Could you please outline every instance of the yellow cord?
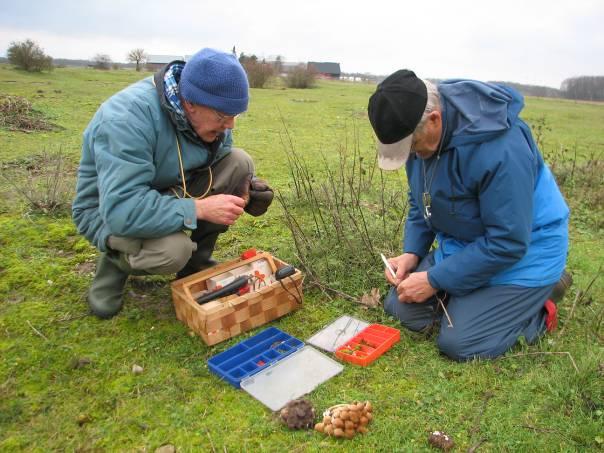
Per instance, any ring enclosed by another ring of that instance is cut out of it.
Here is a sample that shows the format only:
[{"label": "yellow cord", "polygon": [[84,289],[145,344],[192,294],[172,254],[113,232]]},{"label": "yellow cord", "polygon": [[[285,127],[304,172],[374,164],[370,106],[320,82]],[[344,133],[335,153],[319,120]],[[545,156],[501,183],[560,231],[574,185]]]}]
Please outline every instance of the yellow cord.
[{"label": "yellow cord", "polygon": [[[181,147],[178,138],[175,131],[180,170],[182,182],[183,197],[187,197],[195,199],[201,199],[205,197],[210,191],[212,187],[213,180],[213,176],[212,172],[211,167],[207,166],[209,173],[209,184],[207,190],[202,195],[197,197],[190,195],[187,191],[186,186],[186,182],[184,173],[184,169],[182,161],[182,156]],[[182,198],[174,188],[171,188],[172,192],[176,195],[177,198]],[[155,80],[153,76],[151,79],[154,86],[156,86]]]},{"label": "yellow cord", "polygon": [[[186,183],[184,172],[184,168],[182,160],[182,153],[180,143],[177,135],[176,138],[177,148],[178,154],[180,171],[181,175],[182,183],[183,197],[186,198],[187,197],[195,199],[201,199],[207,196],[210,191],[212,187],[213,179],[213,174],[210,166],[207,167],[209,173],[209,182],[207,190],[201,195],[197,197],[192,195],[187,192]],[[179,198],[182,198],[175,189],[171,188],[172,192]]]}]

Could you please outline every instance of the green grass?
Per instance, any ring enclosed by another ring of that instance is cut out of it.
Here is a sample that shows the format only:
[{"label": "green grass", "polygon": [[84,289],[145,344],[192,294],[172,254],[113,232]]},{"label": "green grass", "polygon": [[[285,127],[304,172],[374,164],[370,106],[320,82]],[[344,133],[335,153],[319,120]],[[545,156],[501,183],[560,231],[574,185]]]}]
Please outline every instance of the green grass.
[{"label": "green grass", "polygon": [[[3,178],[0,193],[0,451],[149,451],[169,442],[182,451],[321,451],[428,451],[428,431],[442,430],[453,436],[460,452],[484,439],[479,451],[596,451],[604,446],[604,415],[602,326],[595,321],[603,314],[602,279],[596,280],[586,300],[569,313],[577,290],[585,289],[604,261],[601,205],[585,206],[572,185],[565,192],[573,209],[569,265],[576,283],[560,308],[563,331],[545,337],[535,346],[519,345],[503,360],[458,364],[438,355],[434,340],[402,331],[401,342],[369,368],[346,366],[344,372],[313,391],[309,396],[319,412],[334,404],[357,399],[373,401],[376,416],[368,435],[349,441],[332,440],[313,432],[290,432],[280,425],[264,406],[245,393],[219,381],[207,368],[206,359],[261,329],[209,348],[175,318],[167,278],[132,279],[127,287],[125,310],[110,322],[88,317],[84,294],[92,278],[90,271],[96,252],[76,231],[68,216],[34,213]],[[289,191],[284,120],[297,151],[319,167],[319,151],[333,157],[340,146],[358,146],[366,156],[373,156],[373,139],[364,111],[373,86],[323,82],[313,90],[281,89],[252,90],[250,111],[238,121],[235,142],[254,156],[258,173],[282,191]],[[58,69],[49,74],[26,74],[0,64],[0,94],[23,95],[61,129],[53,132],[27,133],[0,130],[0,163],[11,168],[46,150],[63,149],[73,166],[78,162],[82,131],[98,106],[108,96],[145,75],[127,71],[102,72],[86,69]],[[529,120],[546,119],[545,147],[580,148],[579,159],[586,159],[592,152],[604,159],[604,105],[528,98],[526,116]],[[218,257],[228,259],[249,246],[265,249],[294,262],[294,248],[276,203],[267,216],[257,219],[246,217],[219,241]],[[327,301],[321,293],[306,291],[304,308],[279,320],[274,325],[303,340],[344,312],[374,322],[397,325],[380,310],[364,310],[345,300]],[[89,357],[91,364],[74,369],[73,359]],[[568,355],[531,353],[569,352],[579,370],[577,374]],[[131,373],[133,363],[145,367],[141,375]],[[391,183],[405,178],[390,174]]]}]

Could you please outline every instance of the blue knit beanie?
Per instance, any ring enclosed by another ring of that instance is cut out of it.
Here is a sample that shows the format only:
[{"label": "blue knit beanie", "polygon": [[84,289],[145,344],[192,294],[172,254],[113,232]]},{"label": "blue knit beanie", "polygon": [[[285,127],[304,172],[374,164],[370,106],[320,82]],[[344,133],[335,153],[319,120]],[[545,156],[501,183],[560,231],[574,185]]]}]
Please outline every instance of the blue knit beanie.
[{"label": "blue knit beanie", "polygon": [[248,80],[245,72],[235,55],[218,51],[210,48],[205,48],[193,55],[186,63],[180,77],[179,88],[182,98],[192,103],[207,106],[229,115],[237,115],[247,110],[248,102]]}]

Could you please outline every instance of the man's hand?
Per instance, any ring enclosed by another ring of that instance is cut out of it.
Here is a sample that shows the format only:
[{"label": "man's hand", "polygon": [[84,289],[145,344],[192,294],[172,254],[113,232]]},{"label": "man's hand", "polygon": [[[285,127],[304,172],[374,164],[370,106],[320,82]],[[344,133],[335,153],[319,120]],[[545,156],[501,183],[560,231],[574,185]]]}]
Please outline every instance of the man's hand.
[{"label": "man's hand", "polygon": [[422,303],[435,294],[438,291],[430,285],[427,272],[423,271],[424,272],[416,272],[409,274],[409,276],[398,284],[397,289],[399,302],[416,303]]},{"label": "man's hand", "polygon": [[244,211],[245,202],[242,198],[232,195],[222,194],[218,194],[199,200],[195,200],[196,214],[198,219],[207,221],[213,223],[224,225],[232,225]]},{"label": "man's hand", "polygon": [[246,212],[253,216],[259,216],[265,213],[272,202],[274,196],[273,191],[264,180],[255,177],[250,181],[249,201],[245,209]]},{"label": "man's hand", "polygon": [[396,274],[396,279],[392,277],[389,271],[385,268],[385,275],[386,279],[391,285],[396,286],[402,281],[406,279],[413,270],[415,270],[419,262],[419,256],[410,253],[406,253],[396,257],[388,259],[389,262]]}]

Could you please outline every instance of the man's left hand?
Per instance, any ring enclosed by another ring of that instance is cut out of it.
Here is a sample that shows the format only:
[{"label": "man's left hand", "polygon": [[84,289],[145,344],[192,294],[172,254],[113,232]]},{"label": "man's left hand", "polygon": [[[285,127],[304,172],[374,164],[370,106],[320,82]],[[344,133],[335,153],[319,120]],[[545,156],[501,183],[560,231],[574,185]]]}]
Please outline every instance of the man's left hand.
[{"label": "man's left hand", "polygon": [[247,206],[243,209],[252,216],[259,216],[265,213],[272,202],[274,196],[273,191],[264,180],[255,177],[250,181],[249,200]]},{"label": "man's left hand", "polygon": [[399,302],[414,303],[423,303],[437,292],[437,290],[431,286],[428,280],[428,276],[426,271],[422,272],[415,272],[411,274],[397,286],[397,290]]}]

